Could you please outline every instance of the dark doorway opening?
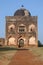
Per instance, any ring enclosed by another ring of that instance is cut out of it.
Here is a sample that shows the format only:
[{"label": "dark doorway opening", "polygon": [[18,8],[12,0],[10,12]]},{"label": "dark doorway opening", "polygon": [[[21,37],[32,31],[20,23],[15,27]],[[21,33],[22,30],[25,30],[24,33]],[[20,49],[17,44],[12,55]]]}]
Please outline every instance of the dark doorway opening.
[{"label": "dark doorway opening", "polygon": [[21,39],[19,41],[19,47],[24,47],[24,41],[25,40]]}]

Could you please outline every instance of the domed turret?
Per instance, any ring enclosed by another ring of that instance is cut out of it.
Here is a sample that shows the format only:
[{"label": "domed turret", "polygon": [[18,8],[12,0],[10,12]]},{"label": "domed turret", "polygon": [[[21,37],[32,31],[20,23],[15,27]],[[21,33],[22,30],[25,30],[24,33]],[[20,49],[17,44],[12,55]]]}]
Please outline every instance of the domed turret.
[{"label": "domed turret", "polygon": [[22,7],[23,8],[18,9],[14,14],[14,16],[31,16],[30,12]]}]

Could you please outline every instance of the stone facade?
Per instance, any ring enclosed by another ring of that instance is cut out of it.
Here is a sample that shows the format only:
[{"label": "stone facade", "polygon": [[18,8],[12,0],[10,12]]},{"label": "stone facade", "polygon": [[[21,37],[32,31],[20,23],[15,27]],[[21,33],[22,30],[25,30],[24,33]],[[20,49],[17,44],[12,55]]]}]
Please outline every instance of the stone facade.
[{"label": "stone facade", "polygon": [[14,14],[14,16],[6,16],[6,32],[5,45],[10,45],[8,46],[12,45],[20,47],[31,46],[37,46],[38,45],[37,40],[38,42],[38,31],[37,20],[37,16],[31,16],[30,12],[28,10],[24,9],[18,9]]}]

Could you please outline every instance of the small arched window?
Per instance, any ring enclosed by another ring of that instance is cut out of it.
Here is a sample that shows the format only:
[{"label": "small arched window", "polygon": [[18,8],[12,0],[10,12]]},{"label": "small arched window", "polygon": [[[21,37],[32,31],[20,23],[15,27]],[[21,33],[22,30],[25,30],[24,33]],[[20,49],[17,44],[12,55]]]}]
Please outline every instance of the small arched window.
[{"label": "small arched window", "polygon": [[14,33],[15,31],[15,26],[16,25],[12,24],[8,26],[8,32],[10,33]]},{"label": "small arched window", "polygon": [[34,23],[33,25],[32,23],[30,26],[29,24],[29,32],[32,32],[36,30],[35,27]]}]

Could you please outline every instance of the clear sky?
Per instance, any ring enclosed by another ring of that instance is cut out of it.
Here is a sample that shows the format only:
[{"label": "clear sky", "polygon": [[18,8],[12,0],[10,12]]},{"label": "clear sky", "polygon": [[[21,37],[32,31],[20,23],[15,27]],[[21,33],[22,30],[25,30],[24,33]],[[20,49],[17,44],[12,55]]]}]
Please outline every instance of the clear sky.
[{"label": "clear sky", "polygon": [[0,0],[0,37],[5,37],[5,25],[6,19],[5,21],[5,16],[10,16],[14,15],[14,12],[22,6],[20,5],[24,5],[24,9],[25,8],[30,11],[32,16],[38,16],[38,38],[43,44],[43,0]]}]

